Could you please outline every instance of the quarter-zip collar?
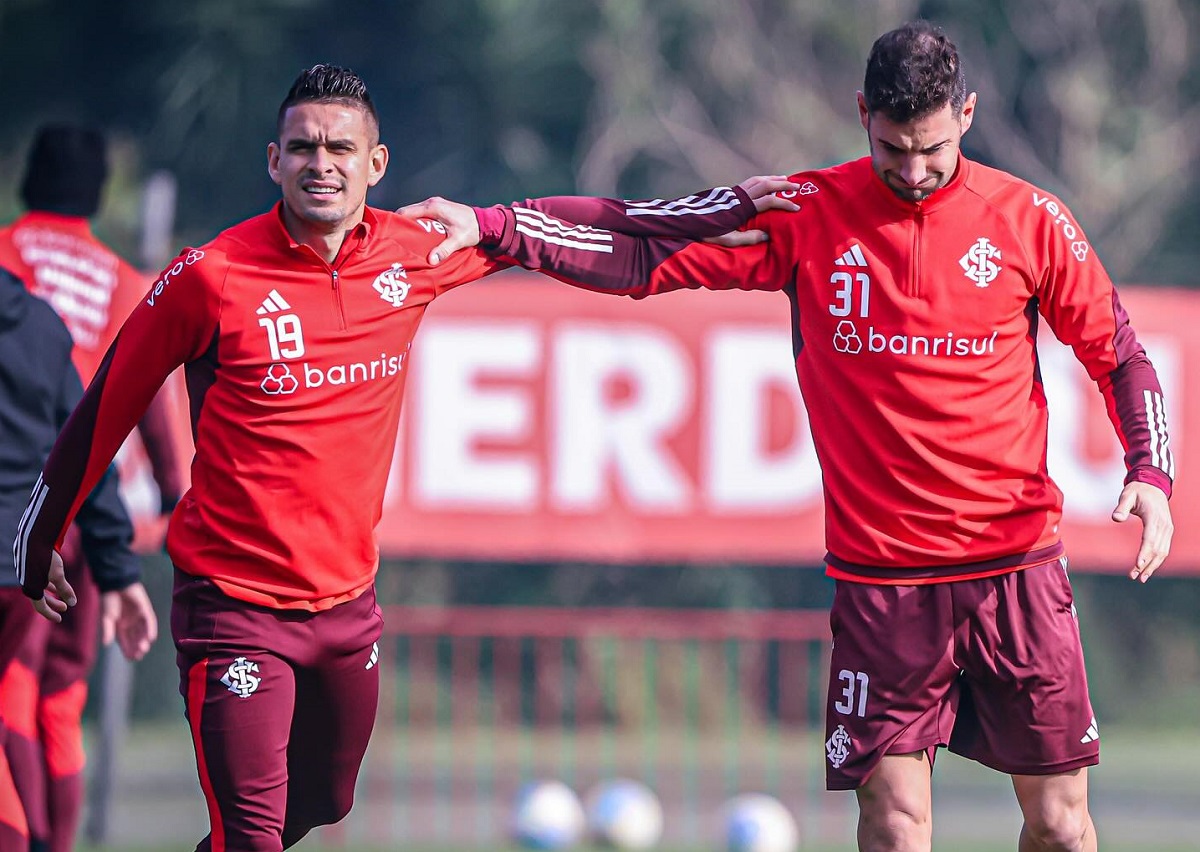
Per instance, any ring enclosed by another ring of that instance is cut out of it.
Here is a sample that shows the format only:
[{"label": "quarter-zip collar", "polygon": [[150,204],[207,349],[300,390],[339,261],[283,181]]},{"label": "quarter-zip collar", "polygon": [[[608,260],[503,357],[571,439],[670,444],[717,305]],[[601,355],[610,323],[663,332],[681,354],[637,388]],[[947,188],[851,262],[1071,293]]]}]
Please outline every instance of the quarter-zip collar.
[{"label": "quarter-zip collar", "polygon": [[[335,268],[339,267],[351,253],[362,251],[368,243],[372,230],[378,224],[378,217],[370,207],[365,207],[362,221],[346,234],[338,253],[330,267]],[[326,262],[309,246],[295,240],[287,229],[284,222],[282,209],[283,205],[282,199],[274,207],[274,219],[278,227],[278,232],[287,246],[293,250],[306,250],[324,263]]]},{"label": "quarter-zip collar", "polygon": [[893,208],[909,216],[928,215],[954,201],[966,184],[971,162],[960,151],[955,173],[950,182],[937,190],[924,200],[915,202],[903,199],[896,195],[876,173],[873,167],[870,168],[871,180],[876,192]]}]

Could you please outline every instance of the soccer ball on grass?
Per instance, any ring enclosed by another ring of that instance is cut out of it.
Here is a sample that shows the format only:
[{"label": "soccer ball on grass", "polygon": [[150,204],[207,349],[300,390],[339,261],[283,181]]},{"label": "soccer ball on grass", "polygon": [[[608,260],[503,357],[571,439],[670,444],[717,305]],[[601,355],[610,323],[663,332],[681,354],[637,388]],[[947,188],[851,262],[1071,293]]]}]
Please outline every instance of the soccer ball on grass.
[{"label": "soccer ball on grass", "polygon": [[734,797],[725,804],[722,814],[722,823],[724,843],[727,852],[796,852],[799,840],[799,832],[795,821],[786,808],[776,799],[768,795],[759,793],[750,793]]},{"label": "soccer ball on grass", "polygon": [[587,822],[590,838],[597,844],[621,850],[646,850],[656,845],[661,838],[663,827],[663,812],[657,796],[643,783],[626,779],[614,779],[602,782],[590,791],[586,799]]},{"label": "soccer ball on grass", "polygon": [[578,797],[568,786],[557,780],[544,780],[527,783],[518,793],[513,814],[512,835],[519,844],[527,848],[539,850],[562,850],[576,844],[582,836],[585,822],[583,809]]}]

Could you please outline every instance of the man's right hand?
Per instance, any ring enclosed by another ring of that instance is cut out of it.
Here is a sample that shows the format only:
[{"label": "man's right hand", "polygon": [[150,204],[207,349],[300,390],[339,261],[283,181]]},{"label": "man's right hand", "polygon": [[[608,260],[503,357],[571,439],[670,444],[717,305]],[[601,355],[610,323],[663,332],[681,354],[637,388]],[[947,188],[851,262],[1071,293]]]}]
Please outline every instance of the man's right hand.
[{"label": "man's right hand", "polygon": [[778,194],[784,192],[796,192],[801,186],[782,175],[764,175],[749,177],[739,185],[755,203],[756,210],[760,214],[768,210],[781,210],[787,212],[796,212],[801,209],[799,205]]},{"label": "man's right hand", "polygon": [[481,238],[478,220],[474,211],[470,206],[436,196],[420,202],[399,208],[396,212],[408,218],[419,219],[429,219],[441,224],[448,236],[429,254],[428,261],[431,266],[436,266],[457,250],[477,245]]},{"label": "man's right hand", "polygon": [[[760,214],[769,210],[780,210],[786,212],[796,212],[801,209],[799,205],[777,193],[794,192],[799,189],[799,185],[780,175],[767,175],[765,176],[754,176],[743,181],[740,186],[754,201],[757,212]],[[751,229],[731,232],[719,236],[708,238],[706,242],[730,248],[746,247],[768,241],[769,235],[762,229]]]},{"label": "man's right hand", "polygon": [[131,661],[138,661],[146,654],[157,637],[158,627],[157,618],[149,597],[142,583],[136,582],[123,589],[101,593],[101,641],[106,646],[115,640],[124,656]]},{"label": "man's right hand", "polygon": [[41,598],[32,601],[33,608],[46,619],[56,624],[62,622],[62,613],[77,603],[76,595],[65,577],[65,571],[61,557],[57,551],[52,551],[50,571],[46,588]]}]

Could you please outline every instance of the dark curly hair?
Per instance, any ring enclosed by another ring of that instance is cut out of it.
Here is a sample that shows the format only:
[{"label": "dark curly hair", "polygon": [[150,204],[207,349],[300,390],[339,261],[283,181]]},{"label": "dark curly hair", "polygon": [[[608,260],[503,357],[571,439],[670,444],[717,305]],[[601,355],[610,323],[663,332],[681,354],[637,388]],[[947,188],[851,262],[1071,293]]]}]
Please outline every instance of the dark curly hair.
[{"label": "dark curly hair", "polygon": [[874,43],[868,59],[863,89],[864,97],[869,114],[879,113],[894,122],[905,123],[939,111],[948,103],[956,114],[962,109],[966,98],[966,82],[957,48],[940,28],[926,21],[920,20],[908,23],[879,37]]},{"label": "dark curly hair", "polygon": [[308,102],[325,103],[340,103],[361,108],[367,115],[374,130],[377,142],[379,127],[379,115],[365,84],[359,76],[349,69],[325,64],[318,64],[304,71],[297,77],[280,106],[277,118],[277,126],[281,132],[287,110],[296,104]]}]

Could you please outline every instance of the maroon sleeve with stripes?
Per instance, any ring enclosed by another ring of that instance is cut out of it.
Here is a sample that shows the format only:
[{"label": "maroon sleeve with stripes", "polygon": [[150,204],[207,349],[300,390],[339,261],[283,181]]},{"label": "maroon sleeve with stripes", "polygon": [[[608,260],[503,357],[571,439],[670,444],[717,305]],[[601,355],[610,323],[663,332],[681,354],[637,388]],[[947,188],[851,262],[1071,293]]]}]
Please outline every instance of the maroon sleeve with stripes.
[{"label": "maroon sleeve with stripes", "polygon": [[[733,249],[694,241],[704,234],[724,233],[741,226],[754,211],[753,204],[747,198],[732,218],[733,209],[670,219],[664,231],[693,234],[691,238],[660,238],[632,235],[593,224],[601,221],[644,233],[655,228],[648,221],[623,220],[614,206],[626,203],[573,197],[535,199],[522,206],[476,209],[483,244],[497,257],[592,291],[639,297],[686,288],[766,290],[779,290],[792,278],[787,239]],[[564,208],[586,225],[564,217]],[[762,219],[778,214],[766,213]]]},{"label": "maroon sleeve with stripes", "polygon": [[543,212],[559,220],[639,237],[647,237],[698,240],[720,235],[738,229],[757,213],[754,202],[741,187],[715,187],[696,194],[674,199],[626,200],[573,196],[559,196],[525,200],[512,206]]},{"label": "maroon sleeve with stripes", "polygon": [[[1032,242],[1044,265],[1044,278],[1037,287],[1038,307],[1059,340],[1070,346],[1102,393],[1109,416],[1125,453],[1127,472],[1125,482],[1139,481],[1154,484],[1170,496],[1176,467],[1170,447],[1161,384],[1121,305],[1115,286],[1076,224],[1072,226],[1074,243],[1064,239],[1051,218],[1038,215],[1031,226],[1035,238]],[[1057,202],[1064,217],[1070,215],[1063,203]]]},{"label": "maroon sleeve with stripes", "polygon": [[43,596],[47,581],[52,549],[58,547],[84,498],[104,474],[120,446],[146,410],[161,385],[175,368],[205,351],[216,330],[221,264],[211,251],[187,250],[165,271],[123,325],[86,392],[59,434],[19,527],[14,552],[18,576],[25,594],[35,600]]},{"label": "maroon sleeve with stripes", "polygon": [[1170,496],[1175,472],[1174,457],[1169,445],[1169,436],[1161,386],[1155,369],[1135,336],[1126,314],[1114,289],[1112,296],[1113,311],[1118,326],[1112,340],[1117,358],[1117,367],[1098,380],[1098,385],[1105,399],[1107,408],[1125,452],[1125,460],[1128,471],[1125,482],[1140,481],[1155,485]]}]

